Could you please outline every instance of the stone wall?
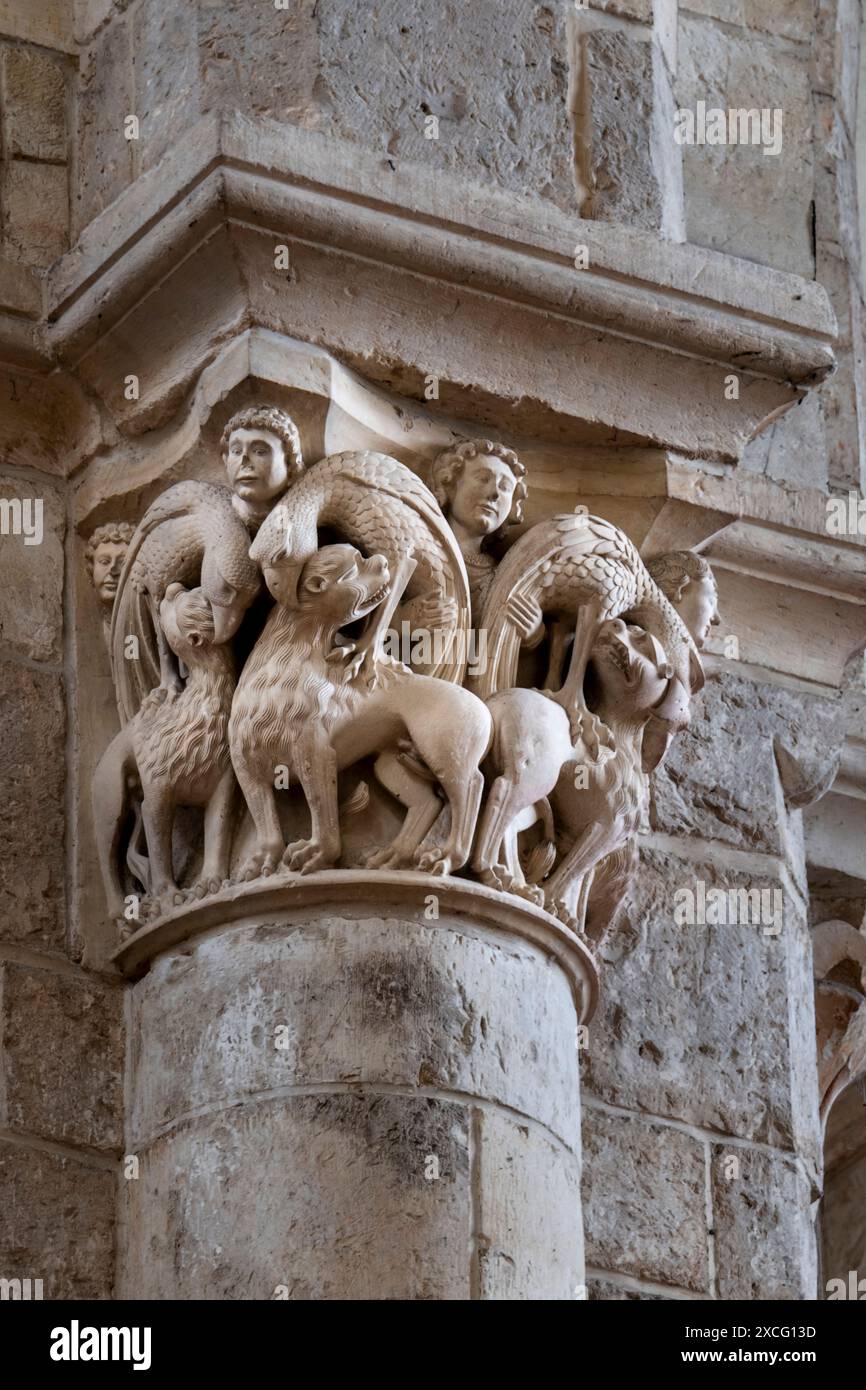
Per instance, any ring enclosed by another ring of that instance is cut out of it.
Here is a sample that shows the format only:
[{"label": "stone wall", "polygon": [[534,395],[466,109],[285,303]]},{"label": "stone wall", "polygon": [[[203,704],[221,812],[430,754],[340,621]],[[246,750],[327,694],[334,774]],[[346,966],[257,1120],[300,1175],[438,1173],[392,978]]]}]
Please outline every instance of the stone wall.
[{"label": "stone wall", "polygon": [[[644,838],[639,880],[627,918],[607,946],[600,1018],[593,1027],[584,1069],[587,1264],[595,1297],[813,1298],[818,1269],[811,1206],[819,1192],[821,1159],[807,890],[798,811],[788,811],[775,763],[773,741],[784,701],[777,690],[721,671],[708,681],[695,720],[654,779],[649,827]],[[699,911],[699,892],[763,889],[769,911],[758,920],[713,920]],[[829,742],[833,703],[795,710],[788,697],[784,725],[790,736],[795,717],[821,721],[820,743]],[[696,894],[694,918],[687,920],[690,894]]]},{"label": "stone wall", "polygon": [[114,1220],[122,1115],[121,990],[115,977],[81,968],[70,945],[70,924],[76,910],[69,871],[75,838],[75,729],[70,727],[69,692],[77,680],[64,627],[65,587],[66,488],[33,468],[5,469],[0,487],[2,498],[43,502],[43,543],[30,546],[22,535],[4,535],[0,547],[0,774],[4,792],[0,821],[0,1190],[0,1267],[5,1278],[43,1279],[44,1297],[110,1298],[114,1261]]}]

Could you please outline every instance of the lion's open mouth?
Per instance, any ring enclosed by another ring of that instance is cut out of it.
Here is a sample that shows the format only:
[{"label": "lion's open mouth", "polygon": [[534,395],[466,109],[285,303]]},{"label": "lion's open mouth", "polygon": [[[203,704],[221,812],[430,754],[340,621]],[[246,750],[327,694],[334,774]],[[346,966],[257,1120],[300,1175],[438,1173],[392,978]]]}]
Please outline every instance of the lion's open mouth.
[{"label": "lion's open mouth", "polygon": [[629,651],[626,645],[615,636],[611,636],[599,643],[599,648],[615,668],[620,671],[627,683],[631,683],[633,676],[633,665]]},{"label": "lion's open mouth", "polygon": [[367,598],[366,603],[367,606],[377,605],[386,598],[390,590],[390,584],[385,584]]}]

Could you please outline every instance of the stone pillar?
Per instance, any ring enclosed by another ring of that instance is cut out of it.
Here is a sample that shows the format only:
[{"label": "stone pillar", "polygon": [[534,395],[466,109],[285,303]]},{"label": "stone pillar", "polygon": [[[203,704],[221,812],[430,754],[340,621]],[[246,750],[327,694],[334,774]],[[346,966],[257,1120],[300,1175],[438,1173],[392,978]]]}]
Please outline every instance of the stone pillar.
[{"label": "stone pillar", "polygon": [[127,1183],[128,1248],[121,1297],[180,1299],[568,1299],[584,1296],[577,1026],[595,1005],[596,979],[591,957],[576,937],[540,910],[466,881],[402,872],[345,871],[245,885],[140,931],[119,955],[129,974],[151,966],[131,991],[129,1150],[140,1158],[139,1180]]}]

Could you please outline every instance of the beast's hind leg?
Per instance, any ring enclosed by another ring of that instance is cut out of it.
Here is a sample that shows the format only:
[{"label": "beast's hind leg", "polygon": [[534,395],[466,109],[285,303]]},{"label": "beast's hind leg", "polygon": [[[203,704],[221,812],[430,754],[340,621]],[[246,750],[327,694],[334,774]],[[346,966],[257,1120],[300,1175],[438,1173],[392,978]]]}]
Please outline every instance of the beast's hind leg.
[{"label": "beast's hind leg", "polygon": [[365,859],[365,868],[396,868],[414,866],[416,852],[442,811],[442,802],[432,782],[422,772],[416,772],[402,759],[395,749],[388,749],[379,756],[374,767],[377,779],[407,810],[402,827],[390,846],[372,853]]},{"label": "beast's hind leg", "polygon": [[505,775],[501,775],[492,783],[482,817],[472,863],[473,868],[487,885],[506,891],[515,886],[515,874],[507,852],[507,843],[510,831],[519,812],[524,809],[524,802],[518,785]]},{"label": "beast's hind leg", "polygon": [[476,768],[474,772],[454,777],[441,777],[440,782],[451,808],[451,833],[444,847],[432,849],[420,857],[419,868],[423,871],[444,875],[449,874],[463,867],[469,858],[484,786],[483,774]]}]

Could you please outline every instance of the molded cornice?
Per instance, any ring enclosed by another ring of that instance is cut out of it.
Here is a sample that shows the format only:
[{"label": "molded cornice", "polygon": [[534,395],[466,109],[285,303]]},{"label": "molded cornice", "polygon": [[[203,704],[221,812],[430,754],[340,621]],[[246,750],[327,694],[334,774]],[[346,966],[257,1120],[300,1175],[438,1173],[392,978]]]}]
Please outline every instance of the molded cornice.
[{"label": "molded cornice", "polygon": [[[0,353],[7,362],[38,371],[64,367],[104,402],[123,433],[137,433],[165,420],[227,332],[257,324],[321,345],[374,379],[419,395],[426,375],[435,375],[451,388],[449,411],[489,413],[491,400],[509,400],[523,428],[557,428],[561,438],[651,442],[694,456],[734,460],[745,441],[827,375],[833,365],[834,316],[821,286],[760,266],[613,225],[571,218],[557,209],[406,163],[397,165],[353,144],[265,120],[208,117],[83,231],[77,245],[42,278],[16,265],[0,265]],[[149,338],[160,361],[185,354],[185,367],[167,370],[131,409],[105,366],[117,372],[118,350],[127,354],[124,370],[155,379],[146,351]],[[181,287],[187,301],[207,299],[208,325],[178,323],[171,342],[171,318]],[[287,245],[292,273],[274,271],[274,246]],[[738,376],[738,397],[731,399],[725,382]]]}]

